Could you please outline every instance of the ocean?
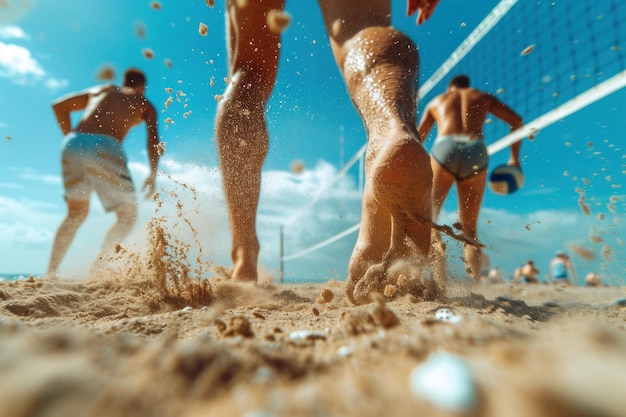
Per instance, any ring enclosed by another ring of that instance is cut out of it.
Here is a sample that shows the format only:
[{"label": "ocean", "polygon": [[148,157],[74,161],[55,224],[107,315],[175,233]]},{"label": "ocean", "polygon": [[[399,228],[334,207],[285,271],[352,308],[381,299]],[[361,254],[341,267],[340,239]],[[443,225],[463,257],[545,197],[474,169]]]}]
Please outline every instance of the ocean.
[{"label": "ocean", "polygon": [[41,276],[41,274],[18,273],[17,273],[0,273],[0,282],[7,281],[14,281],[18,280],[27,279],[31,276],[37,278]]}]

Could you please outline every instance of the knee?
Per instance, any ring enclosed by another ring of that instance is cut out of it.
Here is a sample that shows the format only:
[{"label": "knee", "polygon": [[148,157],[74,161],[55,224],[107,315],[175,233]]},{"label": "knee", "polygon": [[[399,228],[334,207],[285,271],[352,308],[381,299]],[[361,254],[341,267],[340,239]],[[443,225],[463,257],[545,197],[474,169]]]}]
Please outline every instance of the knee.
[{"label": "knee", "polygon": [[263,113],[265,105],[271,95],[275,81],[275,74],[263,69],[248,68],[237,70],[232,76],[220,104],[221,108],[236,110],[237,109],[244,109],[243,115],[254,113]]},{"label": "knee", "polygon": [[116,210],[117,217],[118,219],[118,223],[124,225],[128,227],[132,227],[136,223],[137,217],[137,209],[136,204],[132,203],[127,203],[129,204],[125,204]]},{"label": "knee", "polygon": [[88,211],[88,206],[74,206],[70,204],[69,207],[67,216],[65,222],[73,224],[77,227],[81,225],[86,219],[88,215],[89,209]]}]

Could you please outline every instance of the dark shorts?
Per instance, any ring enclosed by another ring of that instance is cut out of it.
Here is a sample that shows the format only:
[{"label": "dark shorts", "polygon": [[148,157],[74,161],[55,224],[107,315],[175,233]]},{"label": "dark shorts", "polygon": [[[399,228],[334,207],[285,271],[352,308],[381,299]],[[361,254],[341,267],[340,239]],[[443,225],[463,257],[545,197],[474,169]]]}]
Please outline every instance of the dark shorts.
[{"label": "dark shorts", "polygon": [[431,150],[431,155],[442,167],[448,171],[458,180],[463,180],[479,173],[487,168],[488,164],[488,154],[487,149],[482,138],[476,139],[471,139],[465,135],[450,135],[437,138]]}]

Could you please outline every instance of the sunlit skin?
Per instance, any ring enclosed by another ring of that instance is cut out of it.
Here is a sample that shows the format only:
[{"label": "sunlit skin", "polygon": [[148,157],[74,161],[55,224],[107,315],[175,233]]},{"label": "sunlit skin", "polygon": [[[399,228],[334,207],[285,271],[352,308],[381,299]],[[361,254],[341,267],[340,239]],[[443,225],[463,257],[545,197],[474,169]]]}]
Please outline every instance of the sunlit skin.
[{"label": "sunlit skin", "polygon": [[[129,130],[141,123],[145,123],[147,128],[147,147],[151,170],[149,177],[145,181],[142,190],[146,191],[146,199],[154,194],[159,155],[158,142],[157,114],[154,107],[144,96],[145,84],[118,87],[110,85],[95,87],[82,92],[70,94],[54,102],[52,106],[60,128],[65,136],[72,131],[86,133],[107,135],[122,143]],[[85,220],[89,211],[89,200],[66,199],[68,211],[55,236],[47,274],[55,275],[79,228]],[[124,203],[115,209],[117,220],[106,235],[99,258],[103,256],[128,235],[136,221],[137,213],[136,203]],[[73,129],[71,125],[71,112],[84,110],[82,118]]]},{"label": "sunlit skin", "polygon": [[521,267],[520,271],[522,278],[525,282],[530,283],[538,283],[538,276],[540,272],[535,266],[533,261],[529,260],[526,264]]},{"label": "sunlit skin", "polygon": [[[483,136],[482,128],[489,113],[509,124],[511,131],[522,127],[522,118],[506,105],[493,96],[470,87],[461,88],[451,84],[447,91],[434,99],[427,105],[418,129],[421,138],[426,139],[433,126],[437,124],[438,136],[457,134],[465,134],[475,141]],[[483,170],[473,176],[459,181],[433,158],[431,158],[433,177],[433,221],[437,221],[442,206],[453,184],[457,184],[459,206],[458,213],[462,234],[477,245],[464,244],[464,257],[469,273],[477,282],[480,278],[481,262],[482,253],[477,241],[477,224],[486,183],[487,169]],[[439,234],[434,234],[432,260],[435,277],[443,285],[447,278],[445,250]],[[509,164],[520,166],[519,157],[521,142],[517,142],[511,146]]]},{"label": "sunlit skin", "polygon": [[[387,279],[387,269],[397,258],[419,266],[426,260],[430,243],[430,228],[425,221],[431,218],[431,191],[432,175],[428,155],[421,145],[415,125],[416,104],[414,96],[418,67],[417,48],[407,36],[392,27],[390,2],[382,0],[363,2],[355,0],[338,1],[320,0],[319,4],[334,56],[354,105],[361,116],[367,132],[366,183],[364,192],[361,228],[348,268],[347,294],[354,303],[368,303],[370,291],[382,291]],[[232,280],[256,282],[258,278],[257,265],[259,243],[256,232],[256,220],[262,167],[269,141],[265,118],[265,106],[275,84],[280,50],[280,34],[269,31],[266,26],[266,16],[270,10],[284,10],[284,0],[266,0],[262,2],[248,2],[240,9],[233,0],[227,2],[228,20],[228,43],[230,54],[230,83],[219,106],[216,124],[216,134],[233,241],[231,253],[233,262]],[[419,11],[418,22],[422,24],[432,13],[439,1],[409,1],[407,9],[412,14]]]}]

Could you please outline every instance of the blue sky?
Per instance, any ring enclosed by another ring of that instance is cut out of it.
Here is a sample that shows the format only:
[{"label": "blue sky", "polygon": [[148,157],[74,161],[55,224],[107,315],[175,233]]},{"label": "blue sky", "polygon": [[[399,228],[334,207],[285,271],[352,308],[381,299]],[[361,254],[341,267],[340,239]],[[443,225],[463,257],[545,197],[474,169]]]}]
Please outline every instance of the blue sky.
[{"label": "blue sky", "polygon": [[[132,65],[143,69],[148,77],[147,96],[159,110],[162,141],[167,142],[159,183],[163,204],[156,215],[170,215],[175,236],[191,240],[190,228],[175,215],[177,201],[182,203],[184,214],[198,234],[207,261],[227,266],[230,240],[217,163],[213,127],[217,95],[222,94],[227,77],[223,3],[210,8],[202,1],[163,0],[159,11],[148,1],[111,0],[107,2],[86,2],[82,0],[33,1],[29,9],[22,0],[9,0],[9,10],[0,14],[0,272],[44,273],[54,233],[65,213],[60,176],[59,148],[62,137],[49,105],[56,97],[103,82],[96,77],[103,68],[114,68],[118,84],[123,70]],[[543,274],[555,249],[568,249],[581,276],[594,269],[613,279],[624,275],[626,257],[624,215],[626,211],[623,187],[625,171],[626,91],[622,90],[542,130],[534,141],[525,141],[522,148],[526,184],[518,193],[504,197],[487,192],[478,230],[493,264],[508,273],[528,259],[534,259]],[[272,145],[265,165],[258,228],[262,243],[261,266],[271,274],[278,269],[278,230],[325,187],[339,169],[364,143],[364,129],[351,103],[331,55],[315,0],[290,1],[286,6],[294,21],[284,34],[279,79],[267,111]],[[430,21],[419,27],[404,14],[405,1],[393,0],[393,23],[410,35],[420,47],[420,80],[426,80],[497,4],[496,0],[481,1],[443,0]],[[359,222],[360,199],[355,168],[307,213],[285,229],[285,253],[295,253]],[[287,279],[344,279],[348,258],[356,237],[355,233],[322,250],[285,264]],[[83,274],[114,219],[94,199],[91,212],[60,270],[68,274]],[[137,127],[125,142],[135,183],[141,185],[148,171],[145,149],[145,128]],[[144,245],[146,224],[155,214],[156,204],[142,200],[139,225],[127,245]],[[445,206],[441,221],[454,223],[456,202],[452,194]],[[595,254],[590,261],[575,254],[578,246]],[[302,161],[306,170],[297,175],[291,168],[293,161]],[[493,156],[492,166],[507,159],[507,151]],[[459,250],[451,245],[451,261],[458,264]],[[208,36],[199,35],[199,23],[208,25]],[[521,81],[518,88],[529,88],[535,80]],[[431,94],[443,92],[444,83],[435,87]],[[146,59],[145,50],[150,48],[155,58]],[[169,107],[164,104],[171,95],[175,99]],[[579,205],[583,195],[587,214]],[[482,80],[485,74],[469,74]]]}]

